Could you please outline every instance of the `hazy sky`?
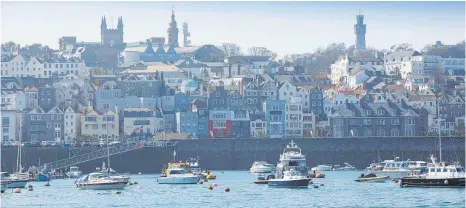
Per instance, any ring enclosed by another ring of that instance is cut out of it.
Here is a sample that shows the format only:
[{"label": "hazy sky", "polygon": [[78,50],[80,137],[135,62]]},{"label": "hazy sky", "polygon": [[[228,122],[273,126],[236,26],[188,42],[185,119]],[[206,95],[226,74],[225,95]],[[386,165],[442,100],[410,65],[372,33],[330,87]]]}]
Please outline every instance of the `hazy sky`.
[{"label": "hazy sky", "polygon": [[175,7],[176,20],[180,31],[179,35],[180,45],[182,41],[182,22],[188,22],[193,45],[210,44],[219,44],[223,42],[233,42],[239,44],[245,52],[250,46],[263,46],[282,55],[292,53],[313,52],[318,46],[323,47],[334,42],[343,42],[349,45],[354,44],[354,26],[359,8],[364,16],[367,27],[366,41],[368,46],[379,48],[388,48],[392,45],[407,42],[419,49],[428,44],[432,44],[438,39],[449,45],[465,39],[465,2],[460,2],[1,2],[2,42],[12,40],[21,44],[42,43],[57,49],[60,36],[77,36],[78,41],[100,41],[100,22],[103,15],[107,15],[107,25],[116,27],[118,16],[123,16],[125,42],[141,41],[154,36],[166,36],[172,7]]}]

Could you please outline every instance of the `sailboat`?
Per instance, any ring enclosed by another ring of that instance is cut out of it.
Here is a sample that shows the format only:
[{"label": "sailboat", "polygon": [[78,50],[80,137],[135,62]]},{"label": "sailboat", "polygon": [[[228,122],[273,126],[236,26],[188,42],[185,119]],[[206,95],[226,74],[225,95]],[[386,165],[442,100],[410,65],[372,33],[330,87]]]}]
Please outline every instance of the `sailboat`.
[{"label": "sailboat", "polygon": [[[399,184],[402,187],[454,187],[465,188],[465,171],[463,167],[457,162],[452,163],[442,162],[442,145],[441,130],[440,125],[441,123],[439,119],[439,161],[437,164],[435,156],[431,155],[432,164],[428,164],[428,167],[416,174],[409,176],[404,177],[400,179]],[[437,103],[437,112],[439,112],[438,105]],[[437,113],[437,118],[441,117],[439,117]]]},{"label": "sailboat", "polygon": [[19,133],[20,131],[19,140],[20,145],[18,146],[17,159],[17,165],[16,172],[14,173],[9,175],[10,182],[11,182],[8,186],[8,188],[24,188],[27,184],[29,181],[29,174],[27,173],[23,173],[23,168],[21,164],[21,160],[22,154],[21,155],[22,146],[22,123],[22,119],[20,119],[20,126]]}]

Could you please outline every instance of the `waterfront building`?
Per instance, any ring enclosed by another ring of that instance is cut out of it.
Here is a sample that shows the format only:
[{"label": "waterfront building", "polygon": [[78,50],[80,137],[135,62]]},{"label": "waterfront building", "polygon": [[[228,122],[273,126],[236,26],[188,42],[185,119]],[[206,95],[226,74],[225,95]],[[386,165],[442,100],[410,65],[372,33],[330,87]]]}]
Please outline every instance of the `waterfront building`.
[{"label": "waterfront building", "polygon": [[286,137],[289,138],[301,138],[303,135],[303,112],[302,108],[301,99],[300,97],[292,97],[291,99],[286,101],[285,106],[286,124],[285,129]]},{"label": "waterfront building", "polygon": [[107,135],[109,139],[119,139],[119,115],[117,111],[107,110],[101,112],[93,109],[91,105],[86,110],[81,116],[80,120],[81,124],[81,135],[90,137],[96,139],[107,139]]},{"label": "waterfront building", "polygon": [[125,135],[130,136],[135,136],[150,137],[157,134],[157,132],[163,131],[164,127],[164,121],[163,116],[161,112],[154,109],[146,108],[123,108],[123,131]]},{"label": "waterfront building", "polygon": [[266,100],[264,104],[265,114],[265,119],[267,122],[266,131],[267,129],[267,137],[270,138],[284,138],[285,136],[285,126],[286,118],[285,101],[283,100]]},{"label": "waterfront building", "polygon": [[302,117],[303,115],[302,123],[302,127],[303,137],[306,138],[316,137],[319,136],[317,131],[316,130],[316,119],[317,121],[315,114],[312,112],[303,112]]},{"label": "waterfront building", "polygon": [[55,141],[59,142],[63,140],[64,132],[64,113],[57,105],[46,111],[42,107],[38,107],[25,114],[23,125],[24,132],[24,141],[30,140],[31,142],[42,141]]},{"label": "waterfront building", "polygon": [[227,109],[232,110],[245,110],[245,106],[243,96],[239,93],[240,92],[236,90],[228,93],[227,98]]},{"label": "waterfront building", "polygon": [[40,106],[43,110],[48,111],[52,108],[58,104],[56,100],[56,88],[53,87],[49,85],[46,85],[46,86],[38,88],[38,106]]},{"label": "waterfront building", "polygon": [[232,133],[232,123],[233,111],[225,110],[209,110],[209,125],[208,123],[209,131],[209,136],[213,138],[219,138],[223,137],[230,138],[233,136]]},{"label": "waterfront building", "polygon": [[224,86],[216,86],[214,91],[209,93],[208,100],[208,106],[210,111],[225,110],[227,109],[227,96],[228,96],[227,92],[224,88]]},{"label": "waterfront building", "polygon": [[1,102],[2,108],[12,110],[16,110],[14,109],[20,110],[24,109],[29,108],[27,100],[27,94],[22,89],[18,89],[16,90],[13,89],[9,90],[2,90],[1,93]]},{"label": "waterfront building", "polygon": [[80,134],[80,123],[81,125],[80,117],[82,116],[71,107],[67,107],[64,113],[64,139],[66,144],[70,144],[70,142],[75,141]]},{"label": "waterfront building", "polygon": [[243,95],[244,99],[245,107],[248,111],[253,112],[262,112],[262,100],[260,92],[259,84],[257,82],[259,81],[255,78],[254,82],[247,84],[243,91]]},{"label": "waterfront building", "polygon": [[418,57],[423,56],[420,52],[413,50],[404,51],[389,53],[384,56],[384,65],[387,75],[395,75],[400,74],[402,78],[406,78],[409,75],[418,76],[423,74],[423,69],[422,62],[418,62],[420,61]]},{"label": "waterfront building", "polygon": [[261,112],[257,112],[259,113],[251,113],[250,116],[250,134],[251,138],[265,138],[267,134],[267,127],[265,118],[265,114]]},{"label": "waterfront building", "polygon": [[140,75],[130,74],[125,75],[121,75],[119,78],[118,84],[121,88],[122,95],[126,96],[149,97],[157,97],[161,96],[165,94],[164,83],[160,76],[153,75],[153,74]]},{"label": "waterfront building", "polygon": [[147,65],[139,63],[121,72],[120,71],[120,76],[135,75],[152,75],[156,80],[160,79],[164,81],[164,85],[162,86],[167,86],[171,88],[177,89],[180,85],[187,77],[182,71],[182,70],[178,68],[174,65],[169,65],[162,63],[154,63],[151,65]]},{"label": "waterfront building", "polygon": [[209,137],[209,115],[208,111],[207,104],[201,100],[195,99],[189,104],[189,109],[193,112],[197,112],[198,124],[198,129],[196,135],[197,137],[201,138],[205,138]]},{"label": "waterfront building", "polygon": [[231,119],[232,125],[232,136],[235,138],[242,138],[246,137],[246,138],[250,136],[250,112],[244,109],[240,110],[236,109],[238,110],[233,110],[232,113],[233,114]]},{"label": "waterfront building", "polygon": [[191,102],[190,98],[188,98],[186,94],[182,92],[176,92],[174,96],[174,97],[175,112],[184,112],[188,110],[190,102]]},{"label": "waterfront building", "polygon": [[209,74],[210,74],[210,67],[204,63],[194,60],[190,57],[186,57],[186,58],[181,59],[174,63],[174,65],[189,74],[193,75],[188,77],[190,78],[195,79],[200,79]]},{"label": "waterfront building", "polygon": [[278,100],[282,100],[289,101],[294,97],[296,97],[298,96],[297,92],[297,88],[288,81],[287,81],[280,83],[278,87]]},{"label": "waterfront building", "polygon": [[22,134],[19,130],[20,120],[23,115],[19,111],[15,110],[11,110],[3,109],[2,107],[1,114],[2,120],[1,143],[5,142],[9,142],[16,141],[19,139],[19,134]]},{"label": "waterfront building", "polygon": [[178,133],[188,133],[191,137],[196,138],[207,138],[209,134],[208,133],[209,129],[208,125],[209,121],[209,116],[207,112],[207,105],[203,102],[196,99],[189,103],[189,110],[184,112],[176,112],[177,130]]},{"label": "waterfront building", "polygon": [[340,138],[347,137],[382,137],[386,136],[397,137],[422,136],[426,135],[427,131],[427,112],[423,109],[414,109],[410,107],[405,103],[395,103],[389,100],[385,103],[362,102],[358,103],[347,103],[334,110],[329,117],[332,137]]}]

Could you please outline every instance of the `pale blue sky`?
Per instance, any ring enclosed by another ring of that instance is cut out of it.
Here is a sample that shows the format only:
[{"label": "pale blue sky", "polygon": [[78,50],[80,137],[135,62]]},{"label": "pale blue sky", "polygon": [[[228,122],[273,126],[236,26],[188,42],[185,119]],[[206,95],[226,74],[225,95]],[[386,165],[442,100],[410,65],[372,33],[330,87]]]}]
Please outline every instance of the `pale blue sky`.
[{"label": "pale blue sky", "polygon": [[210,44],[219,44],[223,42],[233,42],[239,44],[245,52],[250,46],[264,46],[282,55],[296,53],[313,52],[318,46],[323,47],[334,42],[343,42],[349,45],[355,44],[353,27],[359,8],[364,15],[367,26],[366,42],[368,46],[379,48],[388,48],[392,45],[405,42],[411,43],[414,47],[420,49],[427,44],[432,44],[438,39],[449,45],[464,40],[465,34],[465,2],[459,2],[1,2],[2,42],[12,40],[21,44],[42,43],[57,49],[60,36],[77,36],[77,41],[100,41],[100,22],[103,15],[107,15],[107,25],[112,25],[111,19],[113,15],[113,25],[116,26],[118,16],[123,16],[125,42],[139,41],[156,36],[166,36],[172,6],[174,6],[180,34],[180,45],[182,40],[181,24],[187,20],[191,32],[193,45]]}]

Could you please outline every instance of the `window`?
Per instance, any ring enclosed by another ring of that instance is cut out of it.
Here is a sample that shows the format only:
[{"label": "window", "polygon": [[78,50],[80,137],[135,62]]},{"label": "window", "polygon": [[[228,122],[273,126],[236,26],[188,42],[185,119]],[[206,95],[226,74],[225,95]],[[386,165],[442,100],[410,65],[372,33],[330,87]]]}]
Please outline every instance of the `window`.
[{"label": "window", "polygon": [[31,115],[31,120],[35,120],[35,115]]},{"label": "window", "polygon": [[85,119],[85,121],[96,121],[96,117],[94,116],[86,116]]},{"label": "window", "polygon": [[385,119],[379,119],[378,122],[379,125],[385,125]]},{"label": "window", "polygon": [[252,123],[252,127],[255,127],[255,123]]},{"label": "window", "polygon": [[392,119],[391,122],[392,125],[399,125],[399,119]]},{"label": "window", "polygon": [[47,123],[47,128],[51,129],[50,128],[52,127],[51,123]]},{"label": "window", "polygon": [[405,122],[406,125],[414,125],[414,119],[410,118],[408,118]]},{"label": "window", "polygon": [[213,126],[213,128],[226,128],[226,121],[214,121]]},{"label": "window", "polygon": [[224,100],[222,99],[220,99],[220,104],[224,104]]},{"label": "window", "polygon": [[399,130],[397,129],[392,129],[391,131],[391,135],[392,137],[396,137],[399,136]]},{"label": "window", "polygon": [[364,125],[371,125],[371,119],[364,119]]},{"label": "window", "polygon": [[92,127],[92,129],[98,129],[98,124],[93,124]]},{"label": "window", "polygon": [[384,113],[384,110],[378,110],[378,114],[381,115],[385,114]]},{"label": "window", "polygon": [[364,132],[364,136],[366,137],[370,137],[372,133],[373,132],[369,129],[365,129]]},{"label": "window", "polygon": [[364,110],[365,115],[370,115],[371,114],[370,110]]},{"label": "window", "polygon": [[8,117],[2,117],[2,126],[9,126],[9,125],[10,121],[9,123],[10,118]]},{"label": "window", "polygon": [[377,132],[377,136],[381,137],[385,136],[385,129],[378,129]]},{"label": "window", "polygon": [[107,124],[102,124],[101,127],[102,129],[106,130],[107,128]]},{"label": "window", "polygon": [[55,123],[54,126],[56,128],[60,128],[61,124],[60,126],[60,123]]},{"label": "window", "polygon": [[55,133],[54,134],[56,139],[60,139],[61,137],[61,132],[59,131],[55,131]]},{"label": "window", "polygon": [[2,130],[3,133],[9,133],[9,128],[7,127],[3,127]]}]

